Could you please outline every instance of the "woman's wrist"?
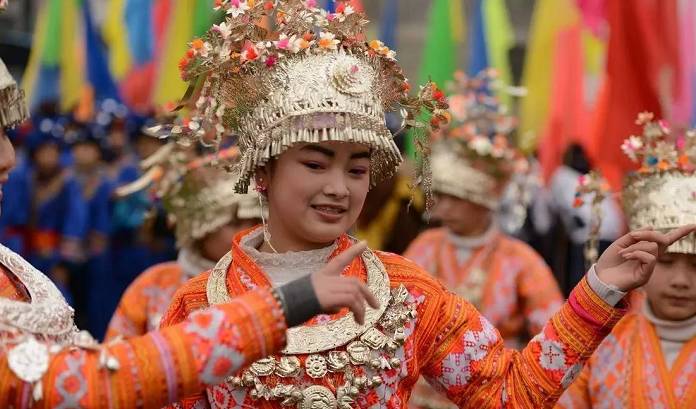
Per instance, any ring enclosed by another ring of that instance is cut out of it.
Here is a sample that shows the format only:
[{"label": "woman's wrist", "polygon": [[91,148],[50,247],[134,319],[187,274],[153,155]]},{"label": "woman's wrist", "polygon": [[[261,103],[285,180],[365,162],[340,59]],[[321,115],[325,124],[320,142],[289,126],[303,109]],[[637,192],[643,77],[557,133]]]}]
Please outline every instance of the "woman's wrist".
[{"label": "woman's wrist", "polygon": [[274,289],[273,293],[283,309],[288,327],[293,327],[303,323],[322,312],[322,310],[312,283],[311,275],[306,276]]}]

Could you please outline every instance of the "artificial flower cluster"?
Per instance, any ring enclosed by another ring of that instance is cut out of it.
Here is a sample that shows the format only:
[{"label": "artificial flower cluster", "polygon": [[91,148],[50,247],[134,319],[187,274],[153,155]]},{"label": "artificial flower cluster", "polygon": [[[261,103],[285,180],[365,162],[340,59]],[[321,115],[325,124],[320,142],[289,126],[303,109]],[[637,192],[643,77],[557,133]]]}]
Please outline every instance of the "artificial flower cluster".
[{"label": "artificial flower cluster", "polygon": [[483,167],[486,172],[497,177],[507,177],[513,172],[527,171],[528,163],[521,153],[510,143],[510,134],[517,124],[516,118],[509,114],[506,107],[501,104],[494,92],[499,91],[512,92],[513,88],[505,86],[499,79],[496,69],[486,69],[472,78],[461,72],[455,73],[455,80],[447,86],[450,95],[447,99],[449,107],[447,119],[451,124],[442,136],[447,139],[453,139],[460,142],[460,152],[478,167]]},{"label": "artificial flower cluster", "polygon": [[501,92],[522,95],[521,89],[507,86],[499,79],[496,69],[488,69],[482,71],[472,78],[460,71],[455,73],[454,80],[448,86],[450,112],[452,116],[452,128],[462,128],[461,132],[467,134],[477,134],[486,136],[501,135],[508,135],[517,125],[517,119],[509,113],[507,107],[501,103],[496,93]]},{"label": "artificial flower cluster", "polygon": [[[338,1],[334,13],[318,7],[317,0],[215,0],[215,9],[225,13],[225,21],[215,25],[202,37],[190,42],[190,47],[179,63],[182,78],[191,84],[181,104],[186,104],[190,98],[196,96],[195,109],[200,115],[192,117],[189,123],[191,127],[172,130],[175,137],[201,135],[201,128],[215,132],[217,141],[226,133],[230,133],[230,123],[225,117],[227,107],[220,101],[215,88],[226,76],[256,72],[261,69],[272,69],[283,59],[304,54],[316,54],[336,52],[340,50],[353,55],[362,55],[379,60],[380,69],[389,82],[390,94],[398,95],[395,101],[397,107],[406,110],[405,124],[409,126],[416,124],[422,110],[433,113],[431,125],[436,128],[447,122],[446,103],[442,91],[421,90],[417,97],[409,97],[410,86],[402,70],[397,63],[395,52],[378,40],[368,41],[364,38],[363,29],[368,22],[363,15],[344,2]],[[273,25],[276,30],[267,29],[269,24]]]},{"label": "artificial flower cluster", "polygon": [[633,161],[640,164],[639,172],[647,173],[677,169],[685,171],[693,171],[696,167],[696,130],[692,129],[677,136],[663,120],[654,120],[654,114],[647,112],[641,112],[635,123],[643,127],[643,134],[639,136],[633,135],[624,141],[621,147],[622,151]]},{"label": "artificial flower cluster", "polygon": [[610,191],[610,187],[607,181],[596,171],[592,171],[587,174],[579,176],[578,181],[578,186],[576,190],[573,206],[577,208],[581,207],[585,204],[584,197],[587,195],[593,194],[593,203],[601,203]]},{"label": "artificial flower cluster", "polygon": [[[264,65],[272,68],[280,59],[294,54],[332,51],[343,48],[383,57],[389,60],[395,60],[395,53],[379,41],[367,43],[361,38],[362,27],[368,22],[348,4],[338,3],[335,12],[331,13],[317,6],[316,0],[257,1],[251,0],[216,0],[214,9],[226,11],[225,21],[212,27],[203,37],[192,41],[189,49],[180,62],[182,78],[187,81],[195,79],[202,73],[224,64],[233,72],[238,71],[252,65]],[[275,21],[278,31],[271,31],[262,26],[264,21]]]}]

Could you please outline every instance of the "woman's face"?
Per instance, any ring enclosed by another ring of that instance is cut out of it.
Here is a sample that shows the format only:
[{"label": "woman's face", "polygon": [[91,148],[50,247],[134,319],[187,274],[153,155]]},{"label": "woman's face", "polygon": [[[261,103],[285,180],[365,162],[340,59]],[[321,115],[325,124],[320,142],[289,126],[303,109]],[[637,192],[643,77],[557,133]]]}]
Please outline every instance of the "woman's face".
[{"label": "woman's face", "polygon": [[489,209],[470,201],[449,195],[445,194],[435,193],[435,204],[432,211],[433,219],[440,221],[442,225],[446,227],[455,234],[461,236],[474,236],[484,233],[488,228],[492,221],[492,211]]},{"label": "woman's face", "polygon": [[271,243],[278,251],[301,250],[316,248],[329,244],[351,228],[359,216],[370,186],[370,150],[366,145],[355,143],[331,142],[324,142],[315,144],[300,144],[289,149],[268,165],[258,171],[256,181],[258,186],[266,187],[269,207],[269,215],[268,224],[271,235]]},{"label": "woman's face", "polygon": [[[14,168],[16,162],[14,149],[8,137],[1,126],[0,129],[0,203],[2,200],[2,187],[8,180],[10,171]],[[0,204],[0,210],[1,208],[1,202]]]},{"label": "woman's face", "polygon": [[672,321],[680,321],[696,316],[696,255],[688,254],[666,253],[660,257],[654,271],[649,281],[644,287],[653,313],[659,318]]}]

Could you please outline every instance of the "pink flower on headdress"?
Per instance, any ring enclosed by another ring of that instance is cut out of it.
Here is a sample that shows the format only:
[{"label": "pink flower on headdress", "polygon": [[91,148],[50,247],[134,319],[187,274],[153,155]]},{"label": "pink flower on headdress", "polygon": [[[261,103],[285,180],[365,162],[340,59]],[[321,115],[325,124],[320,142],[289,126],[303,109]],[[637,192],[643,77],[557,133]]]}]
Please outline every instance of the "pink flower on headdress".
[{"label": "pink flower on headdress", "polygon": [[580,175],[578,178],[578,182],[580,186],[586,186],[589,184],[590,180],[587,176],[588,175]]},{"label": "pink flower on headdress", "polygon": [[329,32],[320,32],[320,38],[318,42],[319,47],[332,50],[336,50],[338,45],[340,41],[336,39],[334,34]]},{"label": "pink flower on headdress", "polygon": [[670,129],[666,122],[664,120],[660,120],[659,119],[658,124],[661,130],[664,134],[668,134],[670,133]]},{"label": "pink flower on headdress", "polygon": [[223,39],[227,39],[231,34],[231,26],[226,23],[227,22],[223,22],[218,25],[213,25],[212,30],[220,34],[220,35]]},{"label": "pink flower on headdress", "polygon": [[280,34],[279,39],[280,40],[274,41],[274,44],[278,49],[285,50],[289,49],[290,41],[291,43],[291,38],[284,34]]},{"label": "pink flower on headdress", "polygon": [[240,55],[240,60],[243,62],[250,61],[254,61],[258,59],[260,54],[258,48],[254,44],[249,41],[248,40],[245,44],[243,49]]},{"label": "pink flower on headdress", "polygon": [[275,47],[281,50],[289,51],[293,53],[297,53],[302,47],[302,39],[298,39],[295,35],[289,37],[285,34],[281,34],[278,41],[274,41]]},{"label": "pink flower on headdress", "polygon": [[310,8],[316,8],[317,6],[317,1],[315,0],[306,0],[304,4],[305,4],[305,7]]},{"label": "pink flower on headdress", "polygon": [[632,136],[627,139],[624,142],[621,146],[622,151],[633,161],[637,161],[637,152],[643,148],[643,142],[641,138],[637,136]]},{"label": "pink flower on headdress", "polygon": [[272,54],[267,57],[265,63],[268,68],[273,67],[277,63],[278,59],[277,55]]},{"label": "pink flower on headdress", "polygon": [[644,111],[639,114],[637,119],[636,122],[637,125],[643,125],[653,120],[654,116],[654,114],[650,112]]},{"label": "pink flower on headdress", "polygon": [[231,15],[235,18],[245,13],[245,11],[249,10],[250,8],[246,0],[229,0],[229,5],[227,9],[226,13]]}]

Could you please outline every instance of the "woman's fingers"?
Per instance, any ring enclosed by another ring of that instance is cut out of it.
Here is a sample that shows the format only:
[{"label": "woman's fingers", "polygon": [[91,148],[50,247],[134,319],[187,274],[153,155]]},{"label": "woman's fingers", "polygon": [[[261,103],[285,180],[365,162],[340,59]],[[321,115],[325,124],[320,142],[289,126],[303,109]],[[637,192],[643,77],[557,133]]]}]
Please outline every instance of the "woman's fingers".
[{"label": "woman's fingers", "polygon": [[332,275],[340,275],[343,270],[358,256],[368,247],[365,241],[362,241],[353,245],[346,250],[339,254],[327,263],[323,270],[325,273]]},{"label": "woman's fingers", "polygon": [[672,244],[682,238],[696,231],[696,224],[690,224],[692,225],[683,226],[679,228],[671,230],[667,235],[668,246]]},{"label": "woman's fingers", "polygon": [[[672,244],[682,238],[690,234],[696,230],[696,225],[687,225],[672,230],[666,233],[662,233],[652,230],[640,230],[629,233],[634,242],[647,241],[653,242],[658,244],[660,253],[662,253]],[[634,243],[631,243],[623,247],[628,247]]]},{"label": "woman's fingers", "polygon": [[634,252],[639,250],[643,251],[657,255],[659,250],[659,246],[657,243],[650,241],[640,241],[640,242],[633,244],[626,248],[619,251],[618,254],[621,255]]},{"label": "woman's fingers", "polygon": [[657,259],[656,255],[642,250],[638,250],[633,252],[628,253],[623,257],[629,260],[636,260],[644,265],[642,269],[644,273],[651,273],[656,265]]},{"label": "woman's fingers", "polygon": [[644,230],[640,231],[634,231],[629,234],[633,240],[627,247],[636,243],[643,241],[647,241],[656,243],[662,246],[668,245],[668,238],[665,234],[652,230]]},{"label": "woman's fingers", "polygon": [[356,320],[359,324],[363,324],[366,311],[366,304],[370,305],[373,308],[378,308],[379,304],[365,284],[356,279],[346,280],[344,278],[344,281],[336,286],[335,291],[336,295],[340,297],[339,299],[349,299],[350,304],[345,306],[349,308],[354,314]]},{"label": "woman's fingers", "polygon": [[356,278],[352,278],[351,283],[353,286],[353,290],[361,294],[363,298],[369,306],[375,309],[379,308],[379,303],[365,283]]}]

